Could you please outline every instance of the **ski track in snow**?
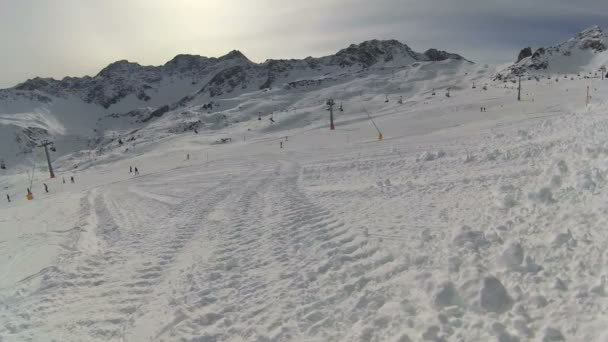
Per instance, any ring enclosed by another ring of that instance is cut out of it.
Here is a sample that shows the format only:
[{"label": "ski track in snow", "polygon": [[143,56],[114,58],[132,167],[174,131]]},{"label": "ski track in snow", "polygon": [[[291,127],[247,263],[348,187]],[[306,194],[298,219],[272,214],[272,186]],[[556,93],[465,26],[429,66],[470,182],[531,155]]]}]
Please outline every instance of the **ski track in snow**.
[{"label": "ski track in snow", "polygon": [[[163,272],[171,263],[177,253],[199,233],[206,210],[200,210],[200,203],[206,203],[211,207],[228,194],[223,190],[230,179],[201,189],[184,203],[166,208],[157,209],[149,199],[129,198],[110,199],[114,192],[121,192],[120,187],[110,188],[95,196],[93,210],[98,222],[97,231],[106,246],[102,253],[64,261],[66,265],[61,265],[44,273],[41,287],[23,300],[18,311],[12,314],[28,323],[16,324],[13,329],[27,337],[28,327],[44,328],[50,336],[57,333],[56,329],[82,336],[82,340],[104,340],[120,338],[128,327],[133,316],[152,294],[162,278]],[[126,226],[118,226],[117,221],[119,217],[124,221],[135,220],[141,224],[131,226],[132,230],[125,230]],[[146,215],[153,215],[151,220],[146,220]],[[48,326],[51,321],[55,322],[55,326]],[[142,219],[149,224],[141,225]]]}]

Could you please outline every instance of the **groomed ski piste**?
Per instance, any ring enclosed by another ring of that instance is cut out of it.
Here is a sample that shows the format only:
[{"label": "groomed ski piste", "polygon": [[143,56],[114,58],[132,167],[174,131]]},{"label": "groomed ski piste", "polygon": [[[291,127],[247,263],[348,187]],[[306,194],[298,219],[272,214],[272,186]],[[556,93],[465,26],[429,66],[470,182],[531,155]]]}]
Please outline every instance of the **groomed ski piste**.
[{"label": "groomed ski piste", "polygon": [[[25,200],[26,174],[3,176],[1,187],[13,195],[13,201],[0,203],[0,341],[577,341],[607,341],[606,254],[608,243],[608,81],[575,78],[566,80],[523,80],[522,102],[516,101],[516,84],[488,81],[488,90],[466,88],[454,89],[448,99],[441,90],[434,96],[427,92],[401,106],[393,96],[387,104],[383,93],[346,104],[348,115],[336,111],[336,131],[329,131],[326,110],[310,124],[300,125],[298,113],[277,115],[275,127],[253,119],[212,133],[179,135],[144,144],[120,158],[112,158],[72,172],[61,168],[54,180],[38,169],[33,180],[34,201]],[[383,135],[383,141],[361,107],[367,108]],[[212,144],[216,139],[230,136],[232,143]],[[137,166],[141,175],[130,175],[128,166]],[[41,183],[48,183],[51,193],[44,193]],[[586,106],[587,85],[592,97]]]}]

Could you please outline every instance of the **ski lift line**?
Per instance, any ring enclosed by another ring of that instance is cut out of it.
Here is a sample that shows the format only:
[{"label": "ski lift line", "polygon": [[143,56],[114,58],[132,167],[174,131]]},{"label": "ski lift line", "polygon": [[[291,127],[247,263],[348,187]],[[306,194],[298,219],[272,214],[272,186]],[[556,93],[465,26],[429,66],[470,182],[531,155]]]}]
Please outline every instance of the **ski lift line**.
[{"label": "ski lift line", "polygon": [[378,133],[378,134],[382,134],[379,128],[371,116],[371,115],[367,109],[366,109],[364,105],[362,105],[362,108],[367,115],[370,120],[376,129]]},{"label": "ski lift line", "polygon": [[28,189],[32,189],[33,182],[35,174],[35,167],[36,169],[35,161],[32,166],[32,170],[30,175],[29,169],[27,172],[29,184]]}]

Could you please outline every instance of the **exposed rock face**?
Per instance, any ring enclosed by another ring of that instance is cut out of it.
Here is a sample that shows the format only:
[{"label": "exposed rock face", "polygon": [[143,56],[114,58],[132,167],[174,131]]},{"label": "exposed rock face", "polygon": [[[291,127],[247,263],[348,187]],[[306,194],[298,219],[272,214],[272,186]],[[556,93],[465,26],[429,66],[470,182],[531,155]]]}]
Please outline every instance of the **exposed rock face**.
[{"label": "exposed rock face", "polygon": [[211,97],[220,96],[225,92],[230,93],[238,87],[246,90],[248,81],[247,68],[239,65],[224,70],[214,76],[209,82],[201,91],[202,92],[208,91]]},{"label": "exposed rock face", "polygon": [[449,59],[460,60],[464,59],[463,57],[457,54],[455,54],[449,53],[445,51],[440,51],[436,49],[429,49],[423,54],[431,61],[443,61]]},{"label": "exposed rock face", "polygon": [[518,63],[525,58],[533,56],[532,55],[532,51],[531,47],[527,47],[523,49],[522,49],[519,54],[516,63]]}]

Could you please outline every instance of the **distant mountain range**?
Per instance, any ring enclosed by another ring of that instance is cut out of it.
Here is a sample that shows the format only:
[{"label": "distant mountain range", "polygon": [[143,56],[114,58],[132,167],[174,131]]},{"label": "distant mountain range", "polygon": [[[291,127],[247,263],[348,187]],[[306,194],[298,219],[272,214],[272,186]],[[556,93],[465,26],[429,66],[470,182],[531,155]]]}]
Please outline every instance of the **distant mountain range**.
[{"label": "distant mountain range", "polygon": [[129,96],[139,100],[140,104],[144,104],[160,96],[163,100],[151,102],[155,105],[174,101],[188,94],[176,94],[172,97],[161,94],[166,86],[178,83],[190,83],[186,87],[189,93],[193,90],[215,97],[232,92],[236,89],[267,89],[293,80],[292,74],[303,73],[324,73],[340,70],[357,71],[376,66],[404,66],[415,62],[442,61],[447,59],[464,60],[460,55],[434,49],[430,49],[423,53],[415,52],[406,45],[394,40],[372,40],[340,50],[336,54],[319,58],[310,57],[300,60],[268,60],[259,64],[251,61],[239,51],[235,50],[222,57],[215,58],[193,55],[179,55],[162,66],[144,66],[125,60],[115,62],[102,69],[95,77],[67,77],[61,80],[50,78],[34,78],[0,92],[0,99],[13,95],[31,97],[43,102],[51,100],[49,96],[64,98],[73,95],[88,103],[94,103],[107,109]]},{"label": "distant mountain range", "polygon": [[[37,141],[44,139],[62,140],[63,149],[58,146],[58,154],[65,153],[103,143],[105,134],[110,130],[116,133],[139,129],[172,110],[201,105],[205,114],[216,112],[221,102],[245,94],[253,94],[263,100],[267,92],[280,91],[298,93],[316,90],[381,70],[399,70],[415,63],[430,63],[450,61],[472,64],[460,55],[434,49],[430,49],[423,53],[416,52],[406,45],[396,40],[373,40],[349,46],[332,55],[318,58],[309,57],[304,59],[268,60],[262,63],[254,63],[236,49],[219,58],[212,58],[194,55],[179,55],[161,66],[143,66],[137,63],[121,60],[110,64],[93,77],[66,77],[60,80],[49,78],[34,78],[7,89],[0,90],[0,159],[18,159],[32,151]],[[222,110],[229,109],[225,103]]]}]

